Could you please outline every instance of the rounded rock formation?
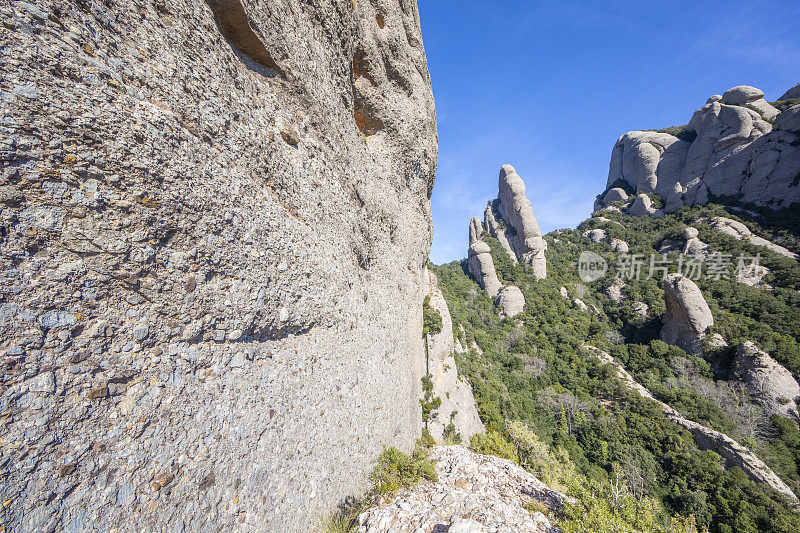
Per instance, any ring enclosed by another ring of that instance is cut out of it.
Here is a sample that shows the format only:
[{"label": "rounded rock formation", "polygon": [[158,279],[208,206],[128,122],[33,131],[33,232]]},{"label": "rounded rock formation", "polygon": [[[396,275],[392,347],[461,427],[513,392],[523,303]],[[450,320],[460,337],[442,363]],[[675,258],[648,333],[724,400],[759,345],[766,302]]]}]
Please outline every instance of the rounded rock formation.
[{"label": "rounded rock formation", "polygon": [[[764,100],[764,92],[749,86],[739,86],[708,99],[705,105],[695,112],[687,126],[672,130],[677,134],[653,131],[633,131],[622,135],[613,147],[606,191],[624,182],[638,193],[656,193],[665,203],[665,212],[673,212],[685,205],[706,204],[710,196],[739,196],[741,201],[778,207],[800,202],[800,188],[796,184],[797,170],[800,165],[800,130],[796,111],[789,109],[782,112]],[[798,91],[794,87],[782,98],[794,98]],[[597,201],[594,209],[602,208],[603,201]]]},{"label": "rounded rock formation", "polygon": [[623,188],[615,187],[608,191],[605,195],[602,200],[605,205],[608,205],[614,202],[621,201],[628,201],[628,195]]},{"label": "rounded rock formation", "polygon": [[505,164],[501,169],[499,178],[498,209],[501,216],[514,230],[514,235],[507,235],[509,243],[519,259],[533,266],[534,274],[537,279],[544,279],[546,275],[546,261],[545,256],[546,244],[534,215],[531,204],[526,195],[526,188],[524,182],[511,165]]},{"label": "rounded rock formation", "polygon": [[468,258],[468,266],[470,274],[477,280],[480,285],[492,298],[496,297],[500,290],[501,284],[498,278],[490,251],[489,245],[482,241],[476,241],[469,247]]},{"label": "rounded rock formation", "polygon": [[797,401],[800,396],[800,386],[793,376],[791,372],[777,362],[765,352],[761,350],[752,342],[745,342],[737,347],[736,355],[734,361],[734,370],[736,374],[745,384],[754,401],[763,407],[770,413],[790,418],[795,421],[799,421]]},{"label": "rounded rock formation", "polygon": [[708,328],[714,324],[713,315],[698,286],[691,280],[678,274],[669,274],[663,285],[665,296],[666,311],[663,320],[663,326],[661,332],[661,340],[669,344],[677,346],[685,350],[689,354],[698,356],[702,354],[702,341]]},{"label": "rounded rock formation", "polygon": [[501,316],[512,318],[523,312],[525,304],[525,299],[520,289],[515,286],[507,286],[500,292],[497,300],[497,304],[501,310]]},{"label": "rounded rock formation", "polygon": [[628,213],[633,216],[639,217],[646,216],[651,216],[657,218],[664,218],[664,213],[660,210],[652,207],[652,201],[647,194],[638,194],[633,203],[628,209]]}]

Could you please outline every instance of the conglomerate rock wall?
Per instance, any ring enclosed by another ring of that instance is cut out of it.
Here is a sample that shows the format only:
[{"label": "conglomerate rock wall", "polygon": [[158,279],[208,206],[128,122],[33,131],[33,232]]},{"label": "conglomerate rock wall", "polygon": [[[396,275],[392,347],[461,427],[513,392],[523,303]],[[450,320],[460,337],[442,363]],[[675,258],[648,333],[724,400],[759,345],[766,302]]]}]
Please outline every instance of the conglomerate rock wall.
[{"label": "conglomerate rock wall", "polygon": [[437,157],[435,113],[415,0],[394,0],[153,0],[2,0],[0,87],[0,322],[3,379],[0,388],[1,525],[15,531],[149,530],[153,531],[304,530],[336,502],[364,485],[364,474],[383,444],[410,447],[420,431],[419,391],[424,364],[421,305],[428,288],[424,273],[431,240],[430,198]]}]

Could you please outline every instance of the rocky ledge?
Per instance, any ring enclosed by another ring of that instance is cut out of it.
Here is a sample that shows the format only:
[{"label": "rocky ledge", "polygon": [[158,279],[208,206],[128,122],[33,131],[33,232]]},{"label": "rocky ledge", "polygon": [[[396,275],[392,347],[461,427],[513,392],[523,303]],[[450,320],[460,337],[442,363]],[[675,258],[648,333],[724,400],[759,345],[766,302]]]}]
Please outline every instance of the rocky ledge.
[{"label": "rocky ledge", "polygon": [[561,508],[567,500],[566,496],[550,489],[535,477],[510,461],[496,457],[473,453],[463,446],[432,447],[429,459],[435,464],[438,477],[438,482],[425,481],[397,495],[391,502],[367,511],[359,517],[359,533],[412,532],[416,533],[447,532],[452,533],[515,532],[558,532],[541,512],[530,512],[526,508],[536,501],[549,508]]}]

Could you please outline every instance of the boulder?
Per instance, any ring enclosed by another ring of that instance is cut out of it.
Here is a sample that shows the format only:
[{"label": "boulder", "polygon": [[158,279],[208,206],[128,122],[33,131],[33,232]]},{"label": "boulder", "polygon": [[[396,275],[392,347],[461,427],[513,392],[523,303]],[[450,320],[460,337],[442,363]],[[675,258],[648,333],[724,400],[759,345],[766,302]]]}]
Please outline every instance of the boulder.
[{"label": "boulder", "polygon": [[493,298],[497,296],[501,288],[501,284],[497,276],[489,245],[482,241],[476,241],[469,247],[468,258],[468,268],[470,273],[473,277],[488,294]]},{"label": "boulder", "polygon": [[525,299],[520,289],[515,286],[506,286],[499,294],[497,300],[497,304],[500,309],[500,313],[501,317],[507,317],[512,318],[523,312],[525,304]]},{"label": "boulder", "polygon": [[683,251],[684,254],[697,258],[704,258],[710,251],[709,246],[698,238],[694,237],[686,240]]},{"label": "boulder", "polygon": [[797,401],[800,396],[800,386],[790,371],[778,363],[774,359],[751,342],[745,342],[737,347],[736,355],[734,361],[734,372],[745,384],[751,397],[769,413],[776,414],[798,421],[798,410]]},{"label": "boulder", "polygon": [[638,194],[633,203],[628,209],[629,214],[637,217],[648,216],[652,216],[656,218],[664,218],[664,213],[660,210],[652,207],[652,201],[647,194]]},{"label": "boulder", "polygon": [[618,187],[614,187],[607,192],[603,198],[602,201],[606,206],[614,202],[621,201],[628,201],[628,195],[624,189]]},{"label": "boulder", "polygon": [[681,348],[691,355],[702,355],[702,341],[708,328],[714,324],[712,313],[700,290],[694,282],[678,274],[669,274],[665,280],[663,286],[665,294],[666,311],[663,320],[663,326],[661,332],[661,340],[667,343]]},{"label": "boulder", "polygon": [[682,234],[685,240],[690,240],[698,237],[699,233],[699,231],[695,228],[691,226],[687,226],[683,231]]},{"label": "boulder", "polygon": [[628,243],[619,239],[613,238],[615,239],[611,239],[610,244],[616,253],[629,253],[629,247]]},{"label": "boulder", "polygon": [[722,97],[722,102],[731,105],[744,105],[751,102],[759,100],[764,98],[764,92],[754,87],[743,85],[741,86],[733,87],[725,92]]},{"label": "boulder", "polygon": [[498,210],[503,220],[514,229],[514,235],[508,235],[508,240],[518,259],[533,266],[534,274],[537,279],[544,279],[546,275],[546,261],[545,256],[546,244],[533,213],[531,203],[526,196],[526,188],[522,179],[511,165],[505,164],[501,169],[499,179]]},{"label": "boulder", "polygon": [[585,232],[581,235],[589,239],[594,243],[598,243],[606,239],[607,235],[607,231],[597,228],[599,229],[593,229]]}]

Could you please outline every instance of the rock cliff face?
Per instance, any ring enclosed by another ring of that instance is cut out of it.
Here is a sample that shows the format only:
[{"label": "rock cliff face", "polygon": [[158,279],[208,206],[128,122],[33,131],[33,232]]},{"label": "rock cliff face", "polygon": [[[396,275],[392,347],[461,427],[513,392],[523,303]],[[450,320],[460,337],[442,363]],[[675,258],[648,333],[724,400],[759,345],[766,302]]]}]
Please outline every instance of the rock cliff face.
[{"label": "rock cliff face", "polygon": [[666,311],[663,320],[664,325],[661,331],[661,339],[666,343],[675,345],[683,349],[689,354],[702,355],[702,341],[708,328],[714,323],[711,311],[701,291],[693,281],[678,274],[670,274],[664,283]]},{"label": "rock cliff face", "polygon": [[545,257],[546,243],[543,238],[537,222],[534,216],[531,203],[527,197],[525,185],[522,179],[511,165],[505,164],[500,170],[498,200],[497,209],[503,219],[513,231],[507,235],[510,246],[515,253],[518,259],[532,265],[537,279],[544,279],[546,275],[546,261]]},{"label": "rock cliff face", "polygon": [[3,474],[0,522],[13,531],[79,531],[89,527],[180,531],[227,530],[238,524],[267,531],[306,530],[335,502],[354,491],[383,443],[409,447],[420,432],[419,389],[424,364],[421,309],[431,234],[429,202],[437,156],[435,112],[415,1],[296,0],[16,1],[2,0],[0,187],[1,231],[0,352],[4,353],[1,397]]},{"label": "rock cliff face", "polygon": [[468,269],[470,274],[493,298],[498,297],[496,302],[504,316],[513,317],[523,311],[525,302],[522,292],[516,287],[510,286],[504,288],[498,277],[491,254],[491,248],[482,237],[487,234],[496,239],[514,265],[521,261],[532,266],[535,279],[545,279],[547,270],[545,253],[547,246],[534,216],[530,201],[526,197],[525,184],[510,164],[502,165],[499,179],[498,198],[489,203],[484,213],[484,223],[474,217],[470,220],[469,231]]},{"label": "rock cliff face", "polygon": [[[606,191],[625,186],[639,193],[655,193],[665,201],[667,213],[686,205],[705,204],[710,195],[736,197],[744,201],[778,207],[800,202],[800,106],[790,107],[782,112],[765,101],[763,92],[753,87],[737,86],[720,95],[711,96],[703,107],[695,112],[689,124],[681,131],[666,132],[642,131],[629,132],[620,137],[613,149]],[[620,198],[604,193],[596,209]],[[781,99],[795,98],[796,87],[786,93]]]},{"label": "rock cliff face", "polygon": [[456,431],[460,434],[466,443],[474,433],[481,433],[485,431],[477,411],[471,387],[467,381],[459,377],[454,357],[454,338],[451,318],[447,304],[439,287],[437,277],[428,270],[430,305],[442,316],[442,330],[437,334],[428,336],[427,371],[432,377],[434,397],[439,397],[442,401],[435,418],[429,424],[428,428],[432,436],[439,442],[443,441],[445,427],[452,423]]}]

